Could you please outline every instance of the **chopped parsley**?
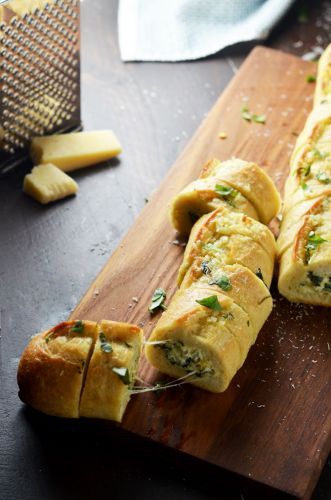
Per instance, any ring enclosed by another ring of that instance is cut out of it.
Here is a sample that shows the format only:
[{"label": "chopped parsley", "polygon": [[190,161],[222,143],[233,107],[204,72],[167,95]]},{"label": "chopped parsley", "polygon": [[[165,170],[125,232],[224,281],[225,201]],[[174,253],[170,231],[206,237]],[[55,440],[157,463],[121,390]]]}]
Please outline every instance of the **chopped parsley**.
[{"label": "chopped parsley", "polygon": [[216,295],[214,295],[195,301],[199,304],[215,311],[221,311],[222,309],[221,305],[219,303],[218,299]]},{"label": "chopped parsley", "polygon": [[100,347],[103,352],[107,353],[111,353],[113,350],[112,346],[111,346],[110,342],[108,342],[104,333],[102,332],[101,331],[99,335],[100,343]]},{"label": "chopped parsley", "polygon": [[306,80],[307,83],[312,83],[316,82],[316,76],[314,75],[307,75]]},{"label": "chopped parsley", "polygon": [[112,370],[119,378],[125,385],[130,385],[130,376],[129,371],[127,368],[123,367],[113,367]]},{"label": "chopped parsley", "polygon": [[314,231],[310,231],[308,235],[308,241],[305,248],[306,250],[305,259],[306,257],[306,263],[308,263],[310,259],[311,255],[311,252],[316,250],[319,245],[327,241],[328,240],[326,240],[320,236],[316,235]]},{"label": "chopped parsley", "polygon": [[224,313],[223,316],[225,319],[229,320],[233,320],[234,318],[234,317],[233,313],[229,312],[228,313]]},{"label": "chopped parsley", "polygon": [[229,205],[234,206],[234,200],[239,193],[237,190],[229,186],[224,186],[216,183],[215,188],[215,193],[222,197]]},{"label": "chopped parsley", "polygon": [[314,158],[320,159],[324,159],[328,157],[330,155],[326,152],[322,152],[317,149],[318,148],[313,148],[312,151]]},{"label": "chopped parsley", "polygon": [[71,332],[79,333],[82,333],[84,329],[84,326],[83,321],[79,320],[75,322],[74,327],[73,325],[70,329]]},{"label": "chopped parsley", "polygon": [[331,182],[331,178],[327,176],[328,175],[324,172],[319,172],[316,176],[316,177],[318,180],[320,182],[324,184],[330,184]]},{"label": "chopped parsley", "polygon": [[266,117],[264,114],[260,114],[260,115],[250,112],[248,107],[246,106],[244,106],[241,111],[241,115],[243,119],[249,122],[253,122],[263,124],[267,123],[266,122]]},{"label": "chopped parsley", "polygon": [[309,164],[305,166],[300,168],[300,173],[302,174],[306,177],[310,174],[311,170],[311,164]]},{"label": "chopped parsley", "polygon": [[203,261],[201,264],[201,269],[202,273],[206,275],[211,274],[211,271],[207,263],[208,262]]},{"label": "chopped parsley", "polygon": [[232,286],[228,277],[225,274],[209,282],[209,285],[214,285],[214,284],[220,287],[222,290],[227,291],[232,289]]},{"label": "chopped parsley", "polygon": [[149,311],[152,315],[153,314],[159,309],[161,309],[165,310],[167,306],[163,305],[166,298],[166,292],[161,288],[157,288],[154,293],[152,299],[151,303],[149,307]]}]

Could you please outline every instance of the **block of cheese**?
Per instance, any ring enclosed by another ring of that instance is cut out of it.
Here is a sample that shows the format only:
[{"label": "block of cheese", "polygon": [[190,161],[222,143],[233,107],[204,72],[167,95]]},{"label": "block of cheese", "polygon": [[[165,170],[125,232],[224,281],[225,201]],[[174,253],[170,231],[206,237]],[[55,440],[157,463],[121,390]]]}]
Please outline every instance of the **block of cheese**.
[{"label": "block of cheese", "polygon": [[24,177],[23,191],[41,203],[46,204],[50,202],[55,201],[76,193],[78,189],[78,185],[74,180],[61,170],[52,164],[43,164],[33,168],[31,173]]},{"label": "block of cheese", "polygon": [[32,139],[30,154],[32,159],[36,164],[45,163],[52,163],[62,170],[66,172],[96,164],[110,159],[116,156],[122,152],[121,146],[117,138],[113,132],[109,130],[103,131],[81,132],[74,133],[52,135],[50,136],[36,137]]}]

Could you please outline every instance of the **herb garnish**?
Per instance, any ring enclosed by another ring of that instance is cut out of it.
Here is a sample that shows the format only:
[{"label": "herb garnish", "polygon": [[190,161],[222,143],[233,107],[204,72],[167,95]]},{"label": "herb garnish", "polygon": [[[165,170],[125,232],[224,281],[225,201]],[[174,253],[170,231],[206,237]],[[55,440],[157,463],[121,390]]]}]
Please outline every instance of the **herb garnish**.
[{"label": "herb garnish", "polygon": [[130,376],[129,371],[127,368],[123,367],[113,367],[112,370],[120,379],[125,385],[130,385]]},{"label": "herb garnish", "polygon": [[227,291],[232,289],[232,286],[228,277],[224,274],[225,275],[222,275],[218,278],[214,279],[209,282],[209,285],[214,285],[214,284],[220,287],[222,290]]},{"label": "herb garnish", "polygon": [[228,313],[224,313],[223,316],[225,319],[229,320],[233,320],[234,318],[234,317],[233,313],[229,312]]},{"label": "herb garnish", "polygon": [[75,322],[74,327],[73,325],[70,329],[71,332],[79,333],[82,333],[84,329],[84,326],[83,321],[79,320]]},{"label": "herb garnish", "polygon": [[305,167],[301,167],[300,169],[300,173],[301,173],[306,177],[310,174],[311,168],[311,164],[306,165]]},{"label": "herb garnish", "polygon": [[102,332],[101,331],[99,335],[100,343],[100,347],[103,352],[107,353],[111,353],[113,350],[112,346],[111,346],[110,342],[108,342],[104,333]]},{"label": "herb garnish", "polygon": [[266,116],[262,114],[261,115],[255,114],[249,111],[249,108],[246,106],[244,106],[241,111],[241,115],[244,120],[257,123],[264,124],[266,123]]},{"label": "herb garnish", "polygon": [[300,185],[300,186],[303,190],[307,190],[308,189],[308,185],[304,182],[303,181]]},{"label": "herb garnish", "polygon": [[306,80],[307,83],[312,83],[316,82],[316,76],[314,75],[307,75]]},{"label": "herb garnish", "polygon": [[319,172],[316,176],[316,177],[320,183],[327,184],[331,183],[331,178],[326,176],[328,175],[324,172]]},{"label": "herb garnish", "polygon": [[305,257],[306,259],[306,263],[308,263],[310,259],[311,255],[311,251],[315,251],[318,246],[319,245],[327,241],[328,240],[326,240],[320,236],[316,235],[314,231],[310,231],[308,235],[308,241],[305,248],[306,249],[306,253]]},{"label": "herb garnish", "polygon": [[211,273],[211,271],[207,263],[208,262],[203,261],[201,264],[201,270],[203,274],[207,275]]},{"label": "herb garnish", "polygon": [[210,309],[217,311],[221,311],[222,309],[221,305],[219,303],[218,299],[216,295],[212,295],[212,296],[207,297],[200,300],[196,300],[197,303]]},{"label": "herb garnish", "polygon": [[328,157],[330,155],[326,152],[322,152],[317,149],[318,148],[313,148],[312,151],[314,158],[320,159],[324,159]]},{"label": "herb garnish", "polygon": [[149,311],[152,315],[153,314],[160,308],[164,310],[167,308],[164,304],[164,302],[166,298],[166,292],[161,288],[157,288],[154,293],[152,299],[151,304],[149,307]]},{"label": "herb garnish", "polygon": [[234,206],[234,200],[239,193],[237,190],[229,186],[225,186],[217,184],[215,186],[215,190],[216,194],[220,195],[229,205]]}]

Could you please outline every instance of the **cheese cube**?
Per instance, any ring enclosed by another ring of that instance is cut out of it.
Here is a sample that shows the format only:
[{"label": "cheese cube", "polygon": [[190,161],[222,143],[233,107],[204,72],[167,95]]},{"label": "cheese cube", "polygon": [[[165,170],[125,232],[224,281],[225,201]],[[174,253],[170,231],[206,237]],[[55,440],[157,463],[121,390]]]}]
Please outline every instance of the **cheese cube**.
[{"label": "cheese cube", "polygon": [[55,165],[65,172],[92,165],[109,159],[118,155],[122,151],[120,143],[113,132],[109,130],[106,131],[80,132],[76,133],[62,134],[33,138],[32,141],[30,153],[34,163],[51,163]]},{"label": "cheese cube", "polygon": [[76,193],[78,189],[77,183],[70,177],[54,165],[50,164],[43,164],[33,168],[31,173],[25,176],[23,187],[23,191],[41,203],[46,204],[50,202],[55,201]]}]

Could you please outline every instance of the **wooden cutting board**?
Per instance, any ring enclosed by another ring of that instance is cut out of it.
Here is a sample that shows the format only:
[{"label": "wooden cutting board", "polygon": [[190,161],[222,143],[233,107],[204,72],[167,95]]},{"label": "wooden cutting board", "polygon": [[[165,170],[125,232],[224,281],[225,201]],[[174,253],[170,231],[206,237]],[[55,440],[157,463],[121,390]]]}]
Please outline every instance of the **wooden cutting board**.
[{"label": "wooden cutting board", "polygon": [[[330,448],[331,406],[330,376],[331,370],[330,356],[331,340],[327,338],[331,325],[330,311],[322,308],[291,304],[279,296],[274,285],[275,306],[247,360],[225,393],[216,396],[187,385],[166,391],[159,395],[149,393],[133,396],[121,427],[130,431],[301,498],[309,498]],[[175,290],[175,277],[183,255],[182,241],[169,224],[167,214],[169,200],[189,182],[196,178],[203,164],[213,156],[224,160],[234,156],[260,163],[272,177],[281,191],[288,171],[289,157],[296,139],[312,106],[313,84],[307,83],[306,76],[316,71],[316,65],[274,50],[260,47],[254,49],[228,87],[217,102],[169,173],[73,313],[71,317],[98,320],[105,318],[136,323],[143,327],[147,339],[160,315],[149,317],[148,306],[155,287],[166,289],[169,302]],[[140,377],[150,383],[165,379],[142,358]],[[246,104],[253,113],[266,114],[266,124],[248,123],[241,118],[241,109]],[[227,139],[219,140],[219,132],[227,132]]]}]

